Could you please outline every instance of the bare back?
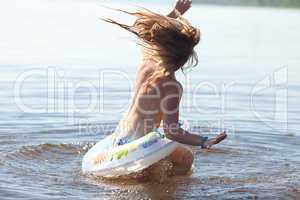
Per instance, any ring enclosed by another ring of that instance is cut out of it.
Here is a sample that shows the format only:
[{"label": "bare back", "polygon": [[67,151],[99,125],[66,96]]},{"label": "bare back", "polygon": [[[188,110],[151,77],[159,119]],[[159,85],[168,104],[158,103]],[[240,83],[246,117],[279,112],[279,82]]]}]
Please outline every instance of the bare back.
[{"label": "bare back", "polygon": [[122,130],[126,130],[127,136],[131,136],[135,139],[139,138],[156,129],[160,126],[164,113],[163,105],[162,103],[168,94],[167,93],[168,85],[176,85],[176,88],[178,88],[178,96],[180,96],[181,90],[181,86],[179,82],[177,82],[174,76],[167,76],[153,83],[149,87],[149,81],[156,69],[156,65],[155,61],[151,60],[146,60],[139,69],[137,73],[135,84],[134,95],[130,106],[128,112],[120,122],[119,126]]}]

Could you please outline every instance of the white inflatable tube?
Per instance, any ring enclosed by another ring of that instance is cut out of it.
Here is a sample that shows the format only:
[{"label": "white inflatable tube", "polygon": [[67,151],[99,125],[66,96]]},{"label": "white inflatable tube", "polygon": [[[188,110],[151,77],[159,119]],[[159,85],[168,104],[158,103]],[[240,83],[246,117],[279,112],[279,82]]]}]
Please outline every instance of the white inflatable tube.
[{"label": "white inflatable tube", "polygon": [[137,172],[146,168],[170,155],[175,149],[179,144],[168,139],[162,134],[157,132],[152,132],[143,137],[132,142],[121,146],[113,147],[113,143],[115,138],[114,134],[104,139],[99,142],[86,153],[83,159],[82,165],[82,169],[83,173],[110,178],[117,177],[122,175],[126,175]]}]

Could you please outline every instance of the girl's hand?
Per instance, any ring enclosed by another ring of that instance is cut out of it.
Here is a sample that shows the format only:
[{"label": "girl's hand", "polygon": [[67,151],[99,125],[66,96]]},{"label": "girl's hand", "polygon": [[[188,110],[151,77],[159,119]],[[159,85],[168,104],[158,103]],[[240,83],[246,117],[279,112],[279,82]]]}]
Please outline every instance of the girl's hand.
[{"label": "girl's hand", "polygon": [[214,138],[207,140],[206,140],[202,146],[203,149],[209,149],[213,146],[220,143],[221,142],[227,138],[227,136],[226,132],[224,132],[218,135]]},{"label": "girl's hand", "polygon": [[191,9],[192,1],[193,0],[177,0],[176,4],[175,5],[175,9],[179,11],[181,14],[182,15],[188,10],[189,10],[190,7]]},{"label": "girl's hand", "polygon": [[166,16],[173,18],[177,18],[178,16],[179,15],[175,12],[179,12],[182,16],[191,6],[192,2],[192,0],[177,0],[177,3],[176,1],[175,7],[169,15]]}]

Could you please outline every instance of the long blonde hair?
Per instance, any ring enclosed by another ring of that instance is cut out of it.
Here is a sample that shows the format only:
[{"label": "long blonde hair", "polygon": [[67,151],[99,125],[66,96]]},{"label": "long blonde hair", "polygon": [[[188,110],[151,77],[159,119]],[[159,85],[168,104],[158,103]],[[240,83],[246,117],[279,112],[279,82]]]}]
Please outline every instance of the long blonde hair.
[{"label": "long blonde hair", "polygon": [[[129,12],[117,9],[119,11],[124,12],[137,18],[133,25],[129,25],[123,24],[108,18],[102,20],[119,26],[127,30],[136,35],[139,41],[139,44],[143,46],[148,57],[151,57],[157,60],[163,70],[163,74],[167,75],[178,70],[196,66],[198,63],[197,53],[194,51],[194,47],[200,42],[200,33],[199,29],[195,28],[185,19],[178,15],[177,19],[158,14],[143,8],[142,10],[135,12]],[[189,64],[184,67],[187,62]]]}]

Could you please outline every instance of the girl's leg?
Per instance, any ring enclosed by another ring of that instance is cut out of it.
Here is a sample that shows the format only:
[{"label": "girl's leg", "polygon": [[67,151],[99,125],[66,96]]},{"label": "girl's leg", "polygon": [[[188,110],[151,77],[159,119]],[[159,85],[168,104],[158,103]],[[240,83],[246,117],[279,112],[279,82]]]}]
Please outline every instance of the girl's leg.
[{"label": "girl's leg", "polygon": [[189,173],[192,167],[194,159],[194,156],[192,151],[190,148],[183,146],[179,146],[170,156],[170,158],[173,164],[174,169],[174,173],[177,175],[185,175]]},{"label": "girl's leg", "polygon": [[167,158],[162,160],[146,169],[137,177],[139,180],[144,181],[151,180],[155,182],[161,183],[165,182],[168,178],[169,176],[174,175],[187,175],[190,171],[192,167],[193,163],[194,157],[193,153],[188,147],[180,146]]},{"label": "girl's leg", "polygon": [[153,182],[164,183],[166,180],[167,182],[168,177],[172,175],[173,167],[173,165],[171,161],[167,159],[164,159],[153,165],[148,169],[149,173],[148,175],[149,175],[150,180],[155,181]]}]

